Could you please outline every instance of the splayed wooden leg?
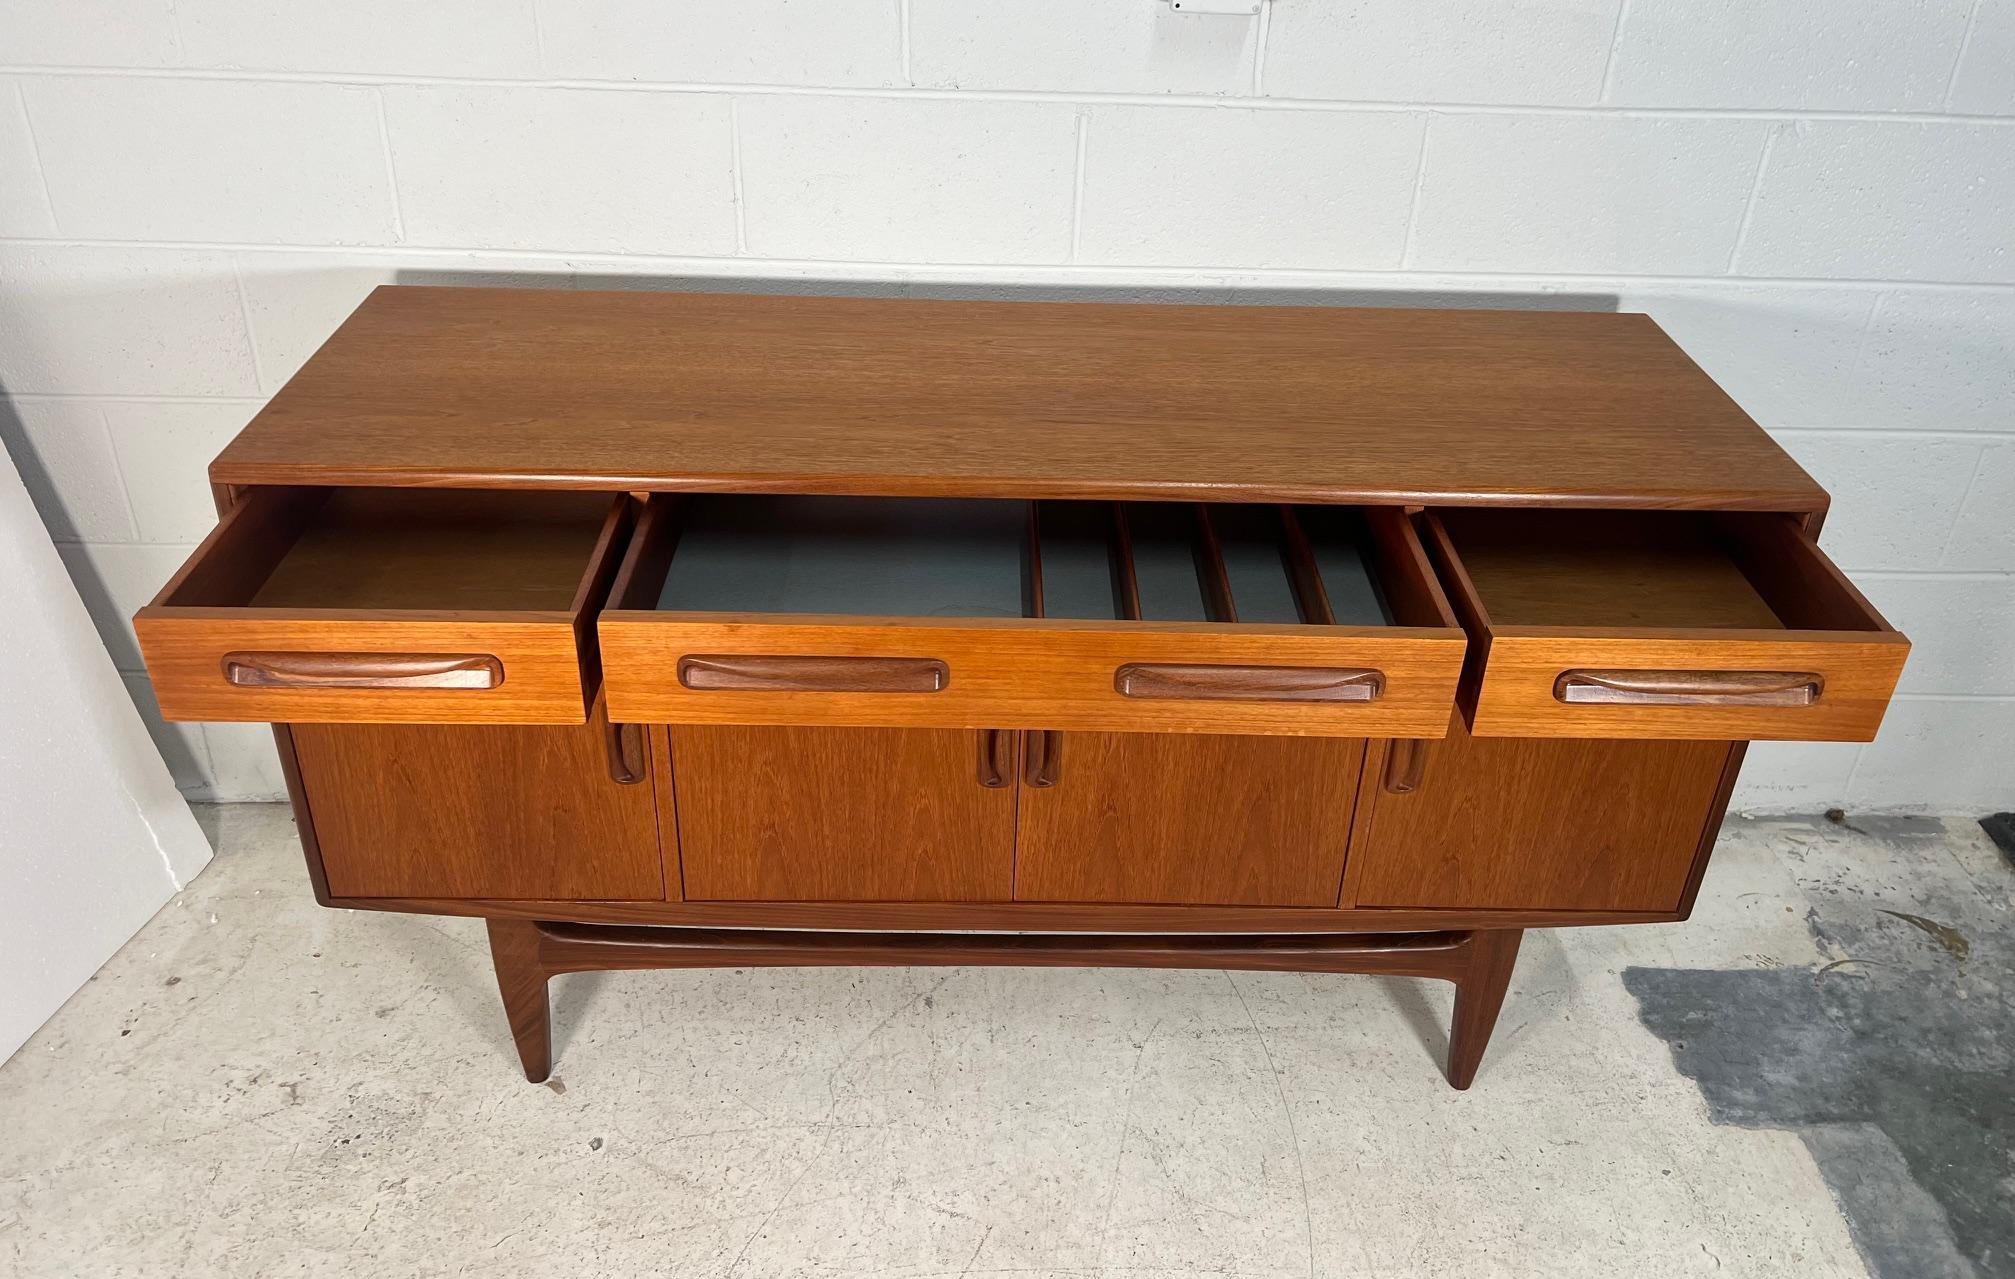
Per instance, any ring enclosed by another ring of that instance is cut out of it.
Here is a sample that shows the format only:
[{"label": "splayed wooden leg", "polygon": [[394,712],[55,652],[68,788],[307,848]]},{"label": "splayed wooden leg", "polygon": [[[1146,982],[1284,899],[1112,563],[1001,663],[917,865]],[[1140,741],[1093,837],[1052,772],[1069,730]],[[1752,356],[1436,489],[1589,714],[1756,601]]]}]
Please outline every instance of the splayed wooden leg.
[{"label": "splayed wooden leg", "polygon": [[1522,930],[1480,930],[1469,934],[1467,965],[1461,975],[1454,978],[1457,989],[1448,1048],[1447,1078],[1455,1089],[1467,1089],[1472,1083],[1497,1021],[1522,939]]},{"label": "splayed wooden leg", "polygon": [[493,962],[504,1006],[527,1079],[543,1083],[551,1074],[550,1010],[548,984],[551,975],[541,954],[542,933],[539,924],[527,920],[491,918],[487,922]]}]

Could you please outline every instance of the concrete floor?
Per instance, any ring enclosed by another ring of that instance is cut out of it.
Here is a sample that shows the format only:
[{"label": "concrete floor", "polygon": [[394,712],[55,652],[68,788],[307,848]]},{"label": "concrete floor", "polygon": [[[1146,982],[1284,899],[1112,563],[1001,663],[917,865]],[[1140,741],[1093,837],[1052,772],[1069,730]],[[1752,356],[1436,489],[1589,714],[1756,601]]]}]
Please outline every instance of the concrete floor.
[{"label": "concrete floor", "polygon": [[[518,1075],[477,921],[324,911],[313,905],[285,809],[242,805],[208,812],[220,857],[0,1071],[0,1272],[10,1276],[799,1275],[1371,1275],[1922,1275],[2007,1273],[1990,1215],[2015,1189],[1992,1165],[2013,1143],[2006,1112],[1969,1111],[1952,1073],[2008,1080],[2010,907],[2015,877],[1970,823],[1730,822],[1691,924],[1531,934],[1477,1087],[1455,1094],[1438,1075],[1448,988],[1413,980],[1208,972],[775,970],[573,976],[555,982],[558,1078],[538,1087]],[[1895,989],[1923,1007],[1963,997],[1991,1029],[1962,1045],[1913,1044],[1838,1018],[1879,1014],[1872,997],[1815,1004],[1825,992]],[[1809,1057],[1868,1039],[1884,1043],[1885,1088],[1840,1115],[1796,1103],[1811,1088],[1853,1084]],[[1879,1115],[1956,1096],[1977,1157],[1930,1177],[1910,1123]],[[1767,1023],[1830,1018],[1835,1037],[1779,1036],[1791,1060],[1773,1056]]]}]

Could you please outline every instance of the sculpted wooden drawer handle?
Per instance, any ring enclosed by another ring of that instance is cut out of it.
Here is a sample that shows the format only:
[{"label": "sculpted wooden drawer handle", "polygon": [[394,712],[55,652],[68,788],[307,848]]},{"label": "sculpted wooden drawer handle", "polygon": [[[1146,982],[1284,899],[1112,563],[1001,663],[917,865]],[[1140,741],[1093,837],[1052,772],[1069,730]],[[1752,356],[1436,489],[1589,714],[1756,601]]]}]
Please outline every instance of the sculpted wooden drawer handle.
[{"label": "sculpted wooden drawer handle", "polygon": [[235,686],[265,688],[451,689],[485,690],[499,687],[504,681],[503,665],[495,656],[478,654],[295,652],[237,652],[225,653],[220,664],[224,678]]},{"label": "sculpted wooden drawer handle", "polygon": [[642,782],[647,767],[643,742],[643,728],[639,724],[608,722],[606,726],[605,746],[607,751],[609,776],[618,785],[634,785]]},{"label": "sculpted wooden drawer handle", "polygon": [[1027,730],[1025,734],[1025,756],[1023,764],[1024,781],[1030,788],[1041,789],[1053,787],[1060,778],[1062,733],[1052,730]]},{"label": "sculpted wooden drawer handle", "polygon": [[1394,794],[1410,794],[1418,789],[1424,777],[1429,745],[1428,741],[1420,739],[1395,739],[1388,744],[1383,783],[1385,791]]},{"label": "sculpted wooden drawer handle", "polygon": [[1008,754],[1014,735],[1012,730],[990,729],[981,731],[981,758],[978,773],[980,785],[990,789],[1000,789],[1009,786],[1013,780]]},{"label": "sculpted wooden drawer handle", "polygon": [[1213,700],[1338,703],[1375,701],[1382,695],[1385,679],[1382,671],[1366,668],[1356,669],[1130,663],[1117,668],[1113,687],[1123,696],[1146,699]]},{"label": "sculpted wooden drawer handle", "polygon": [[948,667],[942,660],[917,658],[796,656],[784,655],[691,655],[680,658],[677,675],[682,686],[698,691],[841,692],[854,693],[932,693],[944,690],[950,681]]},{"label": "sculpted wooden drawer handle", "polygon": [[1824,678],[1817,673],[1730,671],[1639,670],[1575,670],[1564,671],[1554,683],[1554,696],[1563,703],[1617,705],[1791,707],[1812,705],[1820,698]]}]

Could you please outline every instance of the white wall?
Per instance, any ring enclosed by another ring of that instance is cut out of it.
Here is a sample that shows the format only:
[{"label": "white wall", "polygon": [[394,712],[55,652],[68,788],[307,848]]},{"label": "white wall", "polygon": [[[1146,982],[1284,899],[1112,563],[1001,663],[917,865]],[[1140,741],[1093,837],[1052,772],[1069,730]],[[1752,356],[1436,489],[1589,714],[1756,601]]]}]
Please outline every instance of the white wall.
[{"label": "white wall", "polygon": [[0,703],[0,975],[0,1061],[8,1057],[210,858],[212,852],[149,739],[13,467],[0,458]]},{"label": "white wall", "polygon": [[[1271,0],[1261,18],[1174,15],[1161,0],[445,0],[281,6],[254,0],[13,0],[0,13],[0,379],[12,401],[3,427],[127,671],[139,671],[124,622],[211,522],[201,466],[376,281],[492,277],[571,283],[689,276],[880,282],[892,292],[940,283],[1198,291],[1213,299],[1495,296],[1508,305],[1613,306],[1652,313],[1837,495],[1825,542],[1918,647],[1882,738],[1872,746],[1758,746],[1739,801],[1757,807],[1977,811],[2015,800],[2015,186],[2015,0]],[[281,787],[261,728],[157,728],[185,787],[221,797],[276,795]]]}]

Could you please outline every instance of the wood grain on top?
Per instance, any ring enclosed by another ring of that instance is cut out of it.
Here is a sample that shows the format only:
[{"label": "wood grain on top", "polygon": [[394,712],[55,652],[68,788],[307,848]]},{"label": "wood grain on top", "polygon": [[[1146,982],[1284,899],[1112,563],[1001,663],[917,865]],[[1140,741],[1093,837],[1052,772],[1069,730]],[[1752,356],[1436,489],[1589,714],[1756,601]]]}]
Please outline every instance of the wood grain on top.
[{"label": "wood grain on top", "polygon": [[1588,505],[1823,510],[1825,493],[1647,317],[1638,314],[951,301],[381,286],[212,465],[212,480],[226,484],[314,483],[1241,501]]}]

